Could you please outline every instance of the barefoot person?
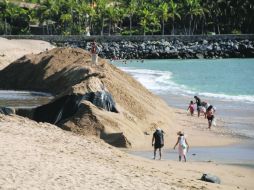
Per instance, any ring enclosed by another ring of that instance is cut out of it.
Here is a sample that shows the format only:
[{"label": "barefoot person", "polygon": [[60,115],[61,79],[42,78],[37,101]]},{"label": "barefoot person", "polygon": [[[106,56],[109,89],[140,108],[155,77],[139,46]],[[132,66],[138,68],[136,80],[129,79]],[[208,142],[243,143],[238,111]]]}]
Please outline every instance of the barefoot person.
[{"label": "barefoot person", "polygon": [[188,106],[187,112],[189,110],[192,117],[194,113],[194,105],[193,101],[190,101],[189,108]]},{"label": "barefoot person", "polygon": [[201,106],[201,99],[199,97],[195,96],[194,97],[196,101],[195,103],[197,106],[198,118],[200,116]]},{"label": "barefoot person", "polygon": [[209,106],[206,112],[208,121],[208,129],[211,129],[211,126],[214,125],[216,126],[215,122],[215,118],[214,113],[216,109],[215,107],[211,105],[212,106]]},{"label": "barefoot person", "polygon": [[189,149],[189,145],[183,132],[181,131],[180,130],[177,134],[178,136],[177,141],[174,147],[174,150],[177,145],[178,145],[179,160],[180,162],[183,156],[185,163],[186,161],[186,153],[187,153]]},{"label": "barefoot person", "polygon": [[154,146],[154,157],[153,159],[157,158],[156,157],[156,153],[158,148],[159,150],[159,156],[161,157],[159,157],[161,161],[162,154],[161,153],[161,149],[164,145],[164,134],[163,130],[162,130],[159,128],[157,128],[155,132],[153,134],[152,142],[152,146]]}]

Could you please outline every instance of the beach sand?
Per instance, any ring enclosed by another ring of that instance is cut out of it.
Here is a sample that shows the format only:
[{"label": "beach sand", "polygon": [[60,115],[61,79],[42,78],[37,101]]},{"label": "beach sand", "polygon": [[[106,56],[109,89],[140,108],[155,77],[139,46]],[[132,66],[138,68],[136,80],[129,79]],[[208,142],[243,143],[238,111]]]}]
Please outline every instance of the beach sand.
[{"label": "beach sand", "polygon": [[[101,140],[94,137],[83,137],[60,129],[53,125],[43,123],[39,123],[17,116],[6,116],[0,115],[0,145],[1,149],[0,162],[1,169],[0,174],[0,185],[1,189],[106,189],[200,189],[251,189],[254,187],[253,176],[253,170],[232,166],[225,166],[212,163],[196,163],[191,162],[183,163],[172,161],[149,160],[129,155],[105,143]],[[222,181],[221,185],[204,182],[199,180],[202,174],[207,172],[219,176]]]},{"label": "beach sand", "polygon": [[3,38],[0,37],[0,70],[7,66],[8,65],[12,62],[18,59],[27,54],[31,54],[32,53],[36,54],[46,50],[49,50],[56,47],[47,42],[38,40],[10,40]]},{"label": "beach sand", "polygon": [[[151,160],[130,155],[118,149],[107,144],[103,141],[93,136],[84,136],[65,131],[53,125],[42,123],[37,123],[28,119],[17,116],[6,116],[0,115],[0,145],[1,149],[0,164],[1,168],[0,175],[0,189],[106,189],[205,189],[248,189],[250,190],[254,188],[254,182],[252,179],[254,174],[254,170],[242,167],[221,165],[211,162],[193,162],[181,163],[176,161],[164,160]],[[175,132],[182,130],[186,133],[190,146],[222,146],[241,142],[241,140],[232,136],[222,129],[218,127],[211,130],[207,130],[207,121],[202,117],[198,118],[189,116],[185,110],[171,108],[174,116],[174,123],[165,135],[165,148],[172,148],[175,143],[177,137]],[[199,180],[203,173],[210,173],[220,177],[222,183],[221,185],[204,182]],[[152,132],[142,140],[142,150],[153,150],[151,144]],[[20,57],[27,53],[31,50],[21,51],[16,50],[15,55],[18,51]],[[223,121],[218,121],[218,126],[223,125]],[[13,51],[9,51],[10,57]],[[32,50],[34,45],[30,45]],[[4,45],[8,46],[9,42]]]}]

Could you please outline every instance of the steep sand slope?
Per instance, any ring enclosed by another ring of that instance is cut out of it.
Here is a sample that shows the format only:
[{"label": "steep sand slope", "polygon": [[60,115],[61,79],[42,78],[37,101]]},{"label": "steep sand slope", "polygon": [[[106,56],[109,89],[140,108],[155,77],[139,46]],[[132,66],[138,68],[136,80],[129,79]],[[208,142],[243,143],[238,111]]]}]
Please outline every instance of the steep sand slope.
[{"label": "steep sand slope", "polygon": [[[99,91],[106,89],[112,94],[117,106],[119,113],[110,112],[100,109],[89,102],[83,101],[78,111],[74,116],[62,121],[59,126],[65,129],[70,130],[76,133],[86,135],[94,135],[103,138],[109,143],[122,147],[143,148],[147,148],[151,146],[152,133],[156,127],[162,128],[166,133],[165,139],[167,147],[172,147],[176,137],[176,130],[184,130],[192,137],[190,138],[191,145],[218,145],[231,143],[234,141],[225,137],[221,138],[216,133],[215,135],[209,131],[203,130],[207,125],[205,120],[198,120],[195,118],[188,117],[183,113],[169,108],[164,101],[144,88],[140,83],[127,74],[123,72],[107,62],[106,60],[99,59],[99,65],[92,65],[90,53],[81,49],[65,48],[55,48],[55,49],[34,55],[34,54],[27,55],[14,62],[0,72],[0,89],[31,90],[46,91],[61,96],[67,94],[82,94]],[[210,142],[205,142],[204,137],[208,137]],[[215,129],[214,131],[221,133],[221,130]]]},{"label": "steep sand slope", "polygon": [[81,49],[67,48],[57,48],[35,55],[29,55],[22,57],[8,66],[0,72],[0,88],[4,89],[27,90],[37,90],[50,92],[59,96],[66,94],[78,93],[83,94],[90,92],[100,91],[106,89],[112,94],[117,106],[119,113],[109,112],[98,108],[89,102],[84,101],[77,114],[61,122],[60,126],[80,134],[89,135],[96,135],[117,146],[132,147],[138,148],[144,146],[146,136],[154,131],[156,127],[161,127],[167,134],[172,125],[173,113],[166,103],[143,87],[141,84],[125,73],[109,63],[105,60],[100,59],[98,65],[91,65],[91,54]]}]

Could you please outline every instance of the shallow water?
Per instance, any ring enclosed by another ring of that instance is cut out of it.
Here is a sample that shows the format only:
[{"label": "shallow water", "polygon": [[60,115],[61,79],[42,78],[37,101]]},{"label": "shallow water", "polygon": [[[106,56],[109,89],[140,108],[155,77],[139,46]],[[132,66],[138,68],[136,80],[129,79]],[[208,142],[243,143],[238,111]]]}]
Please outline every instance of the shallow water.
[{"label": "shallow water", "polygon": [[[212,104],[217,106],[216,107],[216,117],[224,121],[224,127],[230,131],[237,136],[242,136],[242,138],[251,138],[254,142],[254,105],[252,104],[241,102],[229,102],[224,100],[212,98],[209,98],[209,101],[214,103]],[[186,110],[190,99],[193,97],[183,96],[179,96],[171,94],[157,94],[160,96],[167,102],[170,106]],[[200,97],[204,100],[208,99],[204,97]]]},{"label": "shallow water", "polygon": [[51,94],[42,92],[28,91],[23,91],[5,90],[0,90],[0,106],[4,107],[23,108],[31,108],[39,106],[45,104],[49,102],[53,99],[53,96]]},{"label": "shallow water", "polygon": [[[211,162],[212,162],[224,164],[230,164],[242,166],[246,167],[250,167],[254,169],[254,150],[253,152],[254,147],[253,144],[249,143],[251,144],[239,145],[235,146],[217,147],[192,147],[187,154],[187,161]],[[163,160],[178,160],[178,154],[177,150],[172,150],[164,149],[163,152],[162,156]],[[139,156],[150,159],[154,158],[153,157],[153,152],[152,150],[150,151],[137,151],[129,152],[129,153],[134,155]],[[158,154],[157,152],[157,156],[158,158]]]},{"label": "shallow water", "polygon": [[142,62],[135,60],[128,60],[126,65],[116,61],[112,63],[115,64],[120,68],[134,76],[138,80],[145,86],[153,91],[166,93],[170,92],[177,95],[188,95],[197,94],[201,96],[212,97],[233,101],[250,102],[254,103],[254,86],[253,88],[254,78],[253,72],[254,70],[254,59],[191,59],[187,60],[143,60]]},{"label": "shallow water", "polygon": [[120,61],[114,61],[113,64],[130,74],[140,82],[147,88],[164,99],[170,106],[183,109],[187,109],[189,102],[194,99],[193,96],[198,95],[202,101],[205,101],[213,105],[217,108],[216,113],[216,118],[222,118],[226,123],[225,127],[231,130],[237,135],[254,139],[254,74],[254,59],[233,59],[197,60],[145,60],[141,61],[135,60],[128,60],[125,65]]}]

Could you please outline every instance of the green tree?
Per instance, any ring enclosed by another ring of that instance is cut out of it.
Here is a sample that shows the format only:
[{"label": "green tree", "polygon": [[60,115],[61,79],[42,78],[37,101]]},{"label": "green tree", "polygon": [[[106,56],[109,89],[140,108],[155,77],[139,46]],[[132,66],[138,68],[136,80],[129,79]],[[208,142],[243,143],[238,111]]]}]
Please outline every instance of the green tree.
[{"label": "green tree", "polygon": [[195,18],[199,16],[204,15],[204,12],[202,6],[201,8],[200,0],[186,0],[186,6],[187,12],[186,16],[189,16],[189,24],[188,28],[189,26],[188,33],[189,35],[193,34],[194,31],[197,25]]},{"label": "green tree", "polygon": [[96,10],[97,16],[98,16],[101,28],[100,30],[100,34],[103,35],[104,31],[104,29],[105,15],[107,14],[106,9],[107,11],[107,3],[109,3],[105,0],[96,0],[96,5],[97,3]]},{"label": "green tree", "polygon": [[144,8],[141,13],[141,16],[140,25],[143,32],[143,35],[146,35],[147,30],[148,32],[148,27],[149,19],[148,19],[150,15],[150,11],[146,8]]},{"label": "green tree", "polygon": [[132,35],[132,20],[135,13],[136,15],[136,12],[138,7],[137,0],[131,0],[129,4],[128,3],[127,14],[129,18],[129,27],[130,35]]},{"label": "green tree", "polygon": [[169,4],[170,10],[169,16],[172,20],[172,27],[171,34],[174,35],[175,33],[175,18],[177,18],[181,19],[181,17],[179,11],[179,7],[177,3],[176,3],[172,0],[170,0]]},{"label": "green tree", "polygon": [[7,19],[9,4],[10,3],[6,0],[2,1],[4,2],[0,2],[0,16],[1,18],[4,22],[4,33],[5,35],[8,34],[8,29],[7,24],[8,26]]},{"label": "green tree", "polygon": [[169,17],[169,16],[168,12],[169,8],[168,4],[164,2],[165,3],[160,4],[158,8],[160,17],[161,18],[162,26],[162,35],[166,34],[165,33],[165,22],[167,22]]}]

